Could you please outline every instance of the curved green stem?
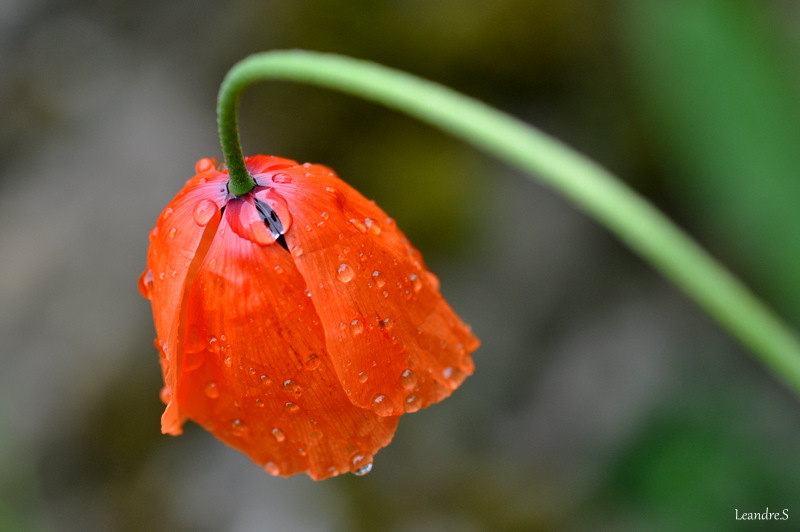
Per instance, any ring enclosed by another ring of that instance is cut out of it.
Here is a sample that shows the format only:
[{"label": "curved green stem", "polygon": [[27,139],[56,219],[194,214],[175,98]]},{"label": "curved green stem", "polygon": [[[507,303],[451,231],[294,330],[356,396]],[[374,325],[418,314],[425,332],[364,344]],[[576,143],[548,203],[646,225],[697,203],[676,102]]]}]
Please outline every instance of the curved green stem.
[{"label": "curved green stem", "polygon": [[229,175],[228,190],[231,194],[238,196],[245,194],[254,188],[255,182],[247,171],[240,144],[237,115],[238,106],[243,90],[254,82],[264,78],[264,76],[253,75],[252,69],[244,72],[234,66],[223,81],[218,94],[217,109],[217,123],[221,147]]},{"label": "curved green stem", "polygon": [[[533,179],[538,178],[566,196],[584,211],[604,225],[676,284],[796,390],[800,392],[800,344],[794,332],[741,283],[652,205],[603,168],[555,139],[512,117],[444,87],[373,63],[332,55],[301,51],[274,51],[250,56],[232,67],[220,92],[220,121],[221,138],[223,125],[236,127],[235,104],[243,87],[255,81],[277,79],[305,82],[346,92],[404,112],[432,124],[522,170]],[[235,134],[237,156],[242,157]],[[225,152],[230,169],[233,162]]]}]

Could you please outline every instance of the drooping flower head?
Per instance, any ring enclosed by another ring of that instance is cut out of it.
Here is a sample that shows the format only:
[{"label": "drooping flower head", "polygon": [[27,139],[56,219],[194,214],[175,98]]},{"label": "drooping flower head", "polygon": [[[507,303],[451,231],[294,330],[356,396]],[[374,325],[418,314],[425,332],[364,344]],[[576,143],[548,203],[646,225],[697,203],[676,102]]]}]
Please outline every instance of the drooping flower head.
[{"label": "drooping flower head", "polygon": [[244,161],[257,186],[239,197],[229,194],[227,170],[219,170],[212,159],[199,160],[195,175],[164,210],[151,233],[147,267],[140,280],[140,292],[151,301],[164,380],[162,432],[178,435],[189,418],[275,475],[286,476],[304,472],[318,480],[345,472],[368,472],[375,452],[390,442],[401,414],[415,411],[446,398],[474,370],[470,355],[480,343],[441,297],[437,278],[426,269],[419,253],[383,211],[337,177],[329,168],[260,154]]}]

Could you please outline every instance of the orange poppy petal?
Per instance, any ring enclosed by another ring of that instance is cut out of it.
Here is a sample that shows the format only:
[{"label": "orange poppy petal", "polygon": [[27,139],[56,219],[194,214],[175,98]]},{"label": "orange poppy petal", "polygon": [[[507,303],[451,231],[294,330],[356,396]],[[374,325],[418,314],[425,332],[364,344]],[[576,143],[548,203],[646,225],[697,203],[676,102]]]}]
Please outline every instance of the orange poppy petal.
[{"label": "orange poppy petal", "polygon": [[306,281],[324,331],[326,344],[335,370],[351,401],[356,405],[369,408],[381,416],[394,416],[418,410],[447,397],[474,369],[469,354],[480,344],[438,292],[438,279],[426,269],[418,252],[383,211],[341,180],[327,166],[305,165],[268,171],[255,176],[258,182],[273,186],[287,202],[293,221],[292,229],[286,233],[286,241],[298,270]]},{"label": "orange poppy petal", "polygon": [[150,235],[150,244],[147,263],[149,268],[140,277],[139,287],[142,294],[151,300],[157,337],[155,342],[158,349],[165,383],[162,395],[167,407],[162,417],[162,432],[175,435],[180,434],[186,417],[173,398],[178,376],[183,329],[182,310],[190,268],[200,249],[207,247],[209,236],[206,226],[222,204],[227,193],[226,187],[227,175],[215,171],[213,160],[203,159],[197,163],[197,175],[191,179],[163,211]]},{"label": "orange poppy petal", "polygon": [[383,417],[352,404],[339,382],[313,301],[306,296],[306,284],[289,253],[276,243],[266,245],[248,231],[255,207],[251,201],[240,198],[230,201],[187,296],[185,353],[177,382],[177,399],[181,411],[229,445],[243,452],[270,473],[285,476],[303,472],[318,480],[344,472],[363,470],[371,464],[373,455],[390,441],[398,423],[398,417]]}]

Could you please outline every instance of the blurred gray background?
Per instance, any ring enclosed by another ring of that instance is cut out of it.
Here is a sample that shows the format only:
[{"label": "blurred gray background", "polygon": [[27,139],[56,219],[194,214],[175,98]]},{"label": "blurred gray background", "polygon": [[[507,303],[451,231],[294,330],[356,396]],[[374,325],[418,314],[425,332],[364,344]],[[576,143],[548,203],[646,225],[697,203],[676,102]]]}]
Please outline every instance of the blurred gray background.
[{"label": "blurred gray background", "polygon": [[370,59],[441,82],[535,124],[599,161],[665,210],[796,326],[800,324],[800,119],[800,7],[792,1],[658,0],[481,1],[357,0],[184,1],[0,0],[0,531],[186,531],[669,530],[750,529],[733,513],[789,510],[790,521],[768,523],[773,531],[800,521],[800,401],[682,295],[608,234],[553,193],[484,155],[404,116],[343,95],[289,83],[269,83],[248,89],[240,107],[244,150],[327,164],[393,216],[441,279],[444,294],[482,340],[474,375],[447,401],[402,419],[394,443],[378,454],[372,473],[315,483],[305,477],[274,479],[194,425],[180,439],[160,435],[160,374],[149,305],[137,292],[137,278],[144,268],[149,229],[202,157],[219,156],[215,125],[215,92],[228,67],[249,53],[278,48],[304,48]]}]

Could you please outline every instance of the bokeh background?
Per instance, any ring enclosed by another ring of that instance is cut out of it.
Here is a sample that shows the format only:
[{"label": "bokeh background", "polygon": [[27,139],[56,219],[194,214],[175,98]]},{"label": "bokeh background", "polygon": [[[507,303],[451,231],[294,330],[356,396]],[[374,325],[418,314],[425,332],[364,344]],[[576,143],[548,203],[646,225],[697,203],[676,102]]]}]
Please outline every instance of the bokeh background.
[{"label": "bokeh background", "polygon": [[787,0],[573,0],[558,2],[527,0],[352,0],[186,1],[0,0],[0,469],[0,531],[218,531],[759,530],[733,513],[789,510],[790,521],[766,523],[769,530],[789,529],[800,520],[800,400],[687,299],[601,228],[555,194],[500,163],[407,117],[343,95],[289,83],[268,83],[248,90],[240,107],[244,150],[327,164],[394,216],[440,277],[444,294],[482,340],[474,374],[448,401],[402,419],[394,443],[378,454],[372,473],[315,483],[306,478],[274,479],[194,425],[180,439],[160,435],[160,375],[149,305],[136,291],[151,228],[162,208],[192,174],[197,158],[219,155],[214,114],[217,87],[228,67],[247,54],[274,48],[308,48],[370,59],[444,83],[538,126],[599,161],[665,210],[797,328],[800,318],[800,4]]}]

